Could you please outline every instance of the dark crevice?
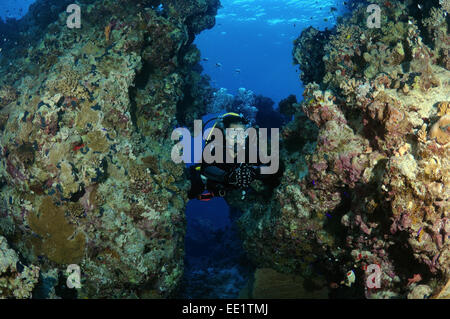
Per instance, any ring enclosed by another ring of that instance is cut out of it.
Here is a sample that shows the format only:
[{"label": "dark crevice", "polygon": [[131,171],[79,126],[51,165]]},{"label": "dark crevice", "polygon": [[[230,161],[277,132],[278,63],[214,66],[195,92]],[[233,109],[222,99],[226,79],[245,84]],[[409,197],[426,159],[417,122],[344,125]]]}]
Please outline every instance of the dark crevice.
[{"label": "dark crevice", "polygon": [[144,90],[149,80],[151,75],[153,72],[153,68],[149,62],[145,61],[141,70],[136,76],[135,79],[134,86],[129,88],[130,110],[130,114],[132,123],[135,130],[138,130],[137,117],[139,111],[138,109],[137,100],[138,90]]},{"label": "dark crevice", "polygon": [[343,215],[347,214],[350,210],[352,206],[352,192],[347,186],[339,191],[341,195],[341,201],[339,205],[332,211],[327,214],[327,220],[324,226],[324,230],[331,234],[339,241],[336,245],[344,246],[345,244],[346,233],[347,231],[345,227],[341,223],[341,219]]},{"label": "dark crevice", "polygon": [[191,87],[188,83],[185,88],[184,93],[184,98],[177,104],[176,111],[176,119],[180,126],[186,126],[194,128],[192,123],[188,123],[187,118],[187,114],[189,111],[189,106],[193,104],[195,100],[191,95],[189,92],[191,91]]},{"label": "dark crevice", "polygon": [[67,279],[63,272],[59,272],[58,275],[58,283],[56,287],[55,286],[55,291],[56,295],[64,299],[76,299],[77,297],[77,291],[76,289],[72,289],[67,286]]},{"label": "dark crevice", "polygon": [[135,88],[131,88],[129,89],[130,109],[130,116],[132,124],[136,131],[138,130],[137,119],[137,105],[136,101],[137,89]]},{"label": "dark crevice", "polygon": [[421,274],[423,282],[428,282],[432,277],[428,266],[424,263],[420,263],[414,256],[414,252],[411,247],[407,243],[409,238],[409,234],[405,232],[401,232],[396,239],[396,243],[388,248],[387,251],[392,261],[392,263],[395,267],[395,273],[404,275],[403,276],[402,280],[405,281],[409,278],[411,278],[416,274]]},{"label": "dark crevice", "polygon": [[84,186],[81,190],[73,194],[70,199],[71,202],[78,202],[80,198],[82,198],[84,196],[85,192]]},{"label": "dark crevice", "polygon": [[144,89],[148,82],[152,73],[154,72],[154,68],[148,61],[144,61],[143,66],[140,72],[136,75],[135,82],[135,87],[138,89]]},{"label": "dark crevice", "polygon": [[205,203],[194,200],[189,203],[186,210],[187,220],[187,228],[185,242],[185,269],[184,276],[173,297],[178,298],[238,298],[241,289],[245,287],[255,268],[248,259],[243,248],[236,223],[237,215],[232,208],[227,212],[223,209],[228,206],[224,202],[217,203],[224,200],[215,199],[216,203]]}]

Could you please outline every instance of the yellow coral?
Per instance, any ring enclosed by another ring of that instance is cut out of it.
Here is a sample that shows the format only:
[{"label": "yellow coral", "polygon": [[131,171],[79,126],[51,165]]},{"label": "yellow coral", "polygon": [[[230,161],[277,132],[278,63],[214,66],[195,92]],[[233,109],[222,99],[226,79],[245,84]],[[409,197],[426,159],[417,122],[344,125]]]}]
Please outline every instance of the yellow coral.
[{"label": "yellow coral", "polygon": [[439,144],[444,145],[450,142],[450,115],[443,115],[438,122],[434,124],[430,131],[430,137],[431,139],[436,138],[436,140]]},{"label": "yellow coral", "polygon": [[108,43],[109,42],[112,28],[111,24],[108,24],[105,28],[105,39]]},{"label": "yellow coral", "polygon": [[331,47],[339,48],[343,48],[347,49],[348,47],[348,43],[355,40],[359,38],[361,33],[360,29],[357,26],[353,25],[349,25],[341,24],[337,26],[337,35],[335,35],[331,36],[330,43],[331,43]]},{"label": "yellow coral", "polygon": [[80,233],[75,234],[75,227],[69,224],[65,218],[63,209],[55,205],[50,197],[45,197],[42,202],[39,209],[39,215],[31,213],[28,217],[28,223],[32,230],[41,237],[41,239],[33,238],[32,241],[38,254],[45,254],[51,260],[57,263],[62,264],[78,263],[83,256],[85,248],[85,238],[84,234]]},{"label": "yellow coral", "polygon": [[426,143],[427,139],[427,125],[425,124],[423,124],[421,128],[417,133],[417,137],[420,142],[425,143]]},{"label": "yellow coral", "polygon": [[84,216],[84,209],[82,205],[78,202],[72,202],[68,203],[66,211],[68,214],[71,219],[76,220],[76,218],[80,218]]},{"label": "yellow coral", "polygon": [[409,152],[411,148],[410,144],[406,143],[402,145],[398,150],[394,151],[395,156],[399,157],[404,155]]},{"label": "yellow coral", "polygon": [[442,117],[442,116],[446,115],[450,115],[450,102],[446,101],[442,102],[441,101],[438,105],[438,116]]},{"label": "yellow coral", "polygon": [[430,179],[437,180],[440,178],[441,174],[441,169],[442,165],[440,159],[436,157],[433,157],[425,163],[424,170],[424,172]]},{"label": "yellow coral", "polygon": [[67,97],[75,97],[79,99],[89,100],[89,95],[85,88],[79,84],[80,79],[80,75],[76,72],[70,69],[66,69],[61,72],[60,76],[56,80],[50,81],[46,84],[49,90],[53,95],[59,93]]},{"label": "yellow coral", "polygon": [[109,148],[109,145],[107,140],[104,134],[100,131],[92,131],[87,134],[87,142],[89,147],[94,151],[102,153],[106,152]]}]

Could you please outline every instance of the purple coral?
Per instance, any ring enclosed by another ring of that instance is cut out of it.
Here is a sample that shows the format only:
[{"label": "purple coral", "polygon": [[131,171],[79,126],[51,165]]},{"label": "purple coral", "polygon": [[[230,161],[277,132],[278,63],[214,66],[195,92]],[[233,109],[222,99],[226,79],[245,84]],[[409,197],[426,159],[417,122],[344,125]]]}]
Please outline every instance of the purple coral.
[{"label": "purple coral", "polygon": [[335,170],[339,175],[343,181],[351,187],[355,187],[355,183],[359,181],[362,171],[361,167],[352,163],[353,157],[354,159],[354,154],[341,154],[335,162]]}]

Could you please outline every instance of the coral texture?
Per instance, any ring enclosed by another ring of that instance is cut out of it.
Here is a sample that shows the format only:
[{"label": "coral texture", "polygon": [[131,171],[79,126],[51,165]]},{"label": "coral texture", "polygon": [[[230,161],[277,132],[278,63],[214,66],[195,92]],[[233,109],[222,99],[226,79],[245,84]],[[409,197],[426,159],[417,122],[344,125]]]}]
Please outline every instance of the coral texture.
[{"label": "coral texture", "polygon": [[17,298],[23,299],[32,297],[32,292],[38,281],[40,270],[40,268],[34,265],[28,266],[22,266],[16,252],[9,248],[7,241],[4,237],[0,236],[0,299],[7,298]]},{"label": "coral texture", "polygon": [[[214,25],[219,2],[215,0],[175,1],[130,1],[102,0],[79,0],[83,14],[81,30],[66,28],[66,1],[38,0],[22,20],[16,46],[3,49],[0,67],[2,77],[0,81],[0,177],[2,190],[0,196],[0,233],[7,238],[28,264],[38,265],[45,276],[41,278],[40,290],[45,296],[58,294],[58,275],[66,278],[65,270],[69,264],[79,264],[82,274],[81,288],[70,292],[80,298],[109,298],[132,297],[155,298],[169,296],[179,283],[183,273],[184,227],[184,208],[187,201],[186,193],[189,186],[183,166],[174,164],[170,157],[172,145],[171,132],[182,116],[181,105],[193,104],[200,112],[205,110],[203,93],[208,91],[207,82],[198,72],[199,53],[193,42],[195,34]],[[12,287],[2,294],[13,293]],[[20,297],[30,296],[27,290]]]},{"label": "coral texture", "polygon": [[250,90],[241,87],[235,97],[231,94],[227,93],[227,89],[222,88],[213,93],[213,94],[207,108],[208,113],[231,112],[242,114],[253,124],[255,123],[256,117],[258,110],[255,105],[256,105],[256,95]]},{"label": "coral texture", "polygon": [[260,268],[255,271],[255,275],[254,282],[248,290],[250,293],[246,296],[242,297],[257,299],[299,299],[303,298],[312,299],[324,299],[328,297],[328,293],[325,282],[320,278],[316,278],[314,282],[305,282],[303,278],[299,276],[283,274],[279,273],[272,269],[266,268]]}]

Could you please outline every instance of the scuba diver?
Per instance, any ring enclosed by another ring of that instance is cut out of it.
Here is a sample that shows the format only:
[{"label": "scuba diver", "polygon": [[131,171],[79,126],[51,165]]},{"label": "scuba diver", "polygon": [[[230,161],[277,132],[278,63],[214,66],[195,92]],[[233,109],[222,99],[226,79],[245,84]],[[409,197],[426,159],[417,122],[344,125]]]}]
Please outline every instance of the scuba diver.
[{"label": "scuba diver", "polygon": [[[267,185],[275,186],[279,184],[279,179],[282,174],[281,166],[275,174],[261,174],[261,164],[258,160],[255,164],[247,163],[249,156],[248,152],[250,140],[248,136],[237,136],[237,143],[231,140],[229,147],[228,143],[224,143],[223,148],[223,152],[224,160],[227,154],[234,159],[232,163],[224,161],[221,163],[214,162],[209,164],[204,162],[190,167],[190,172],[191,188],[188,194],[189,199],[198,199],[202,201],[207,201],[217,196],[224,197],[229,190],[238,189],[242,190],[242,199],[244,199],[250,184],[255,180],[260,180]],[[244,132],[250,122],[243,116],[244,115],[230,112],[209,120],[205,123],[205,127],[211,120],[217,120],[212,129],[217,127],[227,139],[229,138],[226,134],[226,129],[236,129]],[[245,151],[245,162],[237,161],[237,147],[242,147]],[[206,148],[211,141],[210,139],[212,131],[206,140]]]}]

